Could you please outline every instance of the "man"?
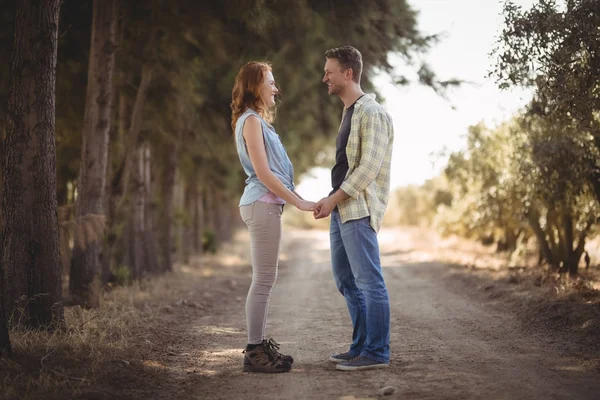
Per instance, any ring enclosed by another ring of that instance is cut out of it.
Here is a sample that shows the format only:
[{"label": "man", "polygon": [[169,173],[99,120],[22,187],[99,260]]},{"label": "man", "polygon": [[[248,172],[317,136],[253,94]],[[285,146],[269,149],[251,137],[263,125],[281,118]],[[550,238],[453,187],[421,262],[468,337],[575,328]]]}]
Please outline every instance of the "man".
[{"label": "man", "polygon": [[318,202],[313,216],[318,219],[331,215],[330,237],[333,274],[337,287],[346,300],[353,326],[353,343],[347,352],[330,356],[330,360],[337,363],[336,369],[348,371],[381,368],[389,366],[390,313],[388,293],[382,274],[377,236],[388,201],[393,133],[391,116],[370,95],[366,95],[361,89],[362,57],[358,50],[349,46],[327,50],[323,81],[327,84],[329,95],[338,95],[345,105],[336,142],[336,163],[332,170],[332,193]]}]

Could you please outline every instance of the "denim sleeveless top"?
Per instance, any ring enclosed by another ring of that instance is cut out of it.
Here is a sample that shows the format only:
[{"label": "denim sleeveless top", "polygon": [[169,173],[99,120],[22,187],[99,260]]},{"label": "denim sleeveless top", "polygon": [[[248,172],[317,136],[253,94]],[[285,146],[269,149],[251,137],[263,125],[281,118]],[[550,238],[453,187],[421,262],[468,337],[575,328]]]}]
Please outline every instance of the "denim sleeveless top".
[{"label": "denim sleeveless top", "polygon": [[250,159],[243,134],[243,127],[246,120],[249,116],[254,115],[260,120],[268,163],[270,169],[279,180],[290,190],[295,190],[294,179],[294,172],[292,164],[287,154],[286,150],[274,128],[260,117],[260,115],[251,109],[247,109],[236,122],[236,127],[235,131],[237,152],[243,168],[248,177],[245,182],[246,184],[243,194],[240,199],[239,206],[249,205],[253,203],[269,192],[269,190],[258,178]]}]

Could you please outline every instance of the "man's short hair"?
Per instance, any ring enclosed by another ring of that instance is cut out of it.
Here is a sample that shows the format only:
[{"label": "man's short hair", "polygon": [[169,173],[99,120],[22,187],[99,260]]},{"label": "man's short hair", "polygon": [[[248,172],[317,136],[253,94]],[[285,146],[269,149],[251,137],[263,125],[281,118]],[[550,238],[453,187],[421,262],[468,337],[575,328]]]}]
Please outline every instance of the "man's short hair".
[{"label": "man's short hair", "polygon": [[353,73],[353,79],[356,83],[360,83],[361,76],[363,67],[362,56],[359,50],[351,46],[345,46],[341,47],[330,49],[325,52],[325,57],[328,59],[337,59],[342,66],[344,70],[352,69]]}]

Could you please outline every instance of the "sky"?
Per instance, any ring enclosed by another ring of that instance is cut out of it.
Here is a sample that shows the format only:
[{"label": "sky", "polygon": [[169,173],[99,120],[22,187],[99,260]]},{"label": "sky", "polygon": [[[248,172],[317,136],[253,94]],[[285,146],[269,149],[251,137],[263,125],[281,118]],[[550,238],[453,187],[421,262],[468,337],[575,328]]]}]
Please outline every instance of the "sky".
[{"label": "sky", "polygon": [[[438,155],[445,150],[460,150],[464,145],[467,128],[482,121],[493,127],[517,113],[531,98],[531,92],[522,89],[500,90],[492,78],[487,77],[495,61],[490,55],[503,25],[502,9],[503,1],[493,0],[408,0],[413,8],[418,11],[418,27],[425,34],[441,33],[443,38],[424,58],[440,79],[458,78],[472,83],[450,91],[445,100],[430,89],[421,85],[395,86],[388,75],[381,74],[373,82],[384,99],[383,105],[392,116],[395,136],[392,160],[391,187],[395,188],[412,184],[420,184],[441,172],[446,161]],[[330,192],[330,173],[328,169],[316,168],[300,180],[297,191],[310,200],[317,200]],[[406,68],[398,57],[391,54],[390,61],[400,69]],[[514,2],[528,8],[535,0],[514,0]]]}]

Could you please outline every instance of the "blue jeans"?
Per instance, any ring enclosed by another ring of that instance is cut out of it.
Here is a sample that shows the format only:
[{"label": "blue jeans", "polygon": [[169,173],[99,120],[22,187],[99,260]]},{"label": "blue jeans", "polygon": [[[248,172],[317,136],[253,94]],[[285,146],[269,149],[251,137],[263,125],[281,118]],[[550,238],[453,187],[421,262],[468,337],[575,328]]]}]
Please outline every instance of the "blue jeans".
[{"label": "blue jeans", "polygon": [[331,215],[330,234],[331,255],[334,279],[338,289],[345,298],[353,325],[353,343],[349,350],[352,356],[365,356],[378,362],[388,363],[390,356],[389,344],[390,340],[390,312],[388,292],[383,278],[380,261],[379,247],[376,233],[370,225],[369,217],[342,223],[338,210],[334,210]]}]

